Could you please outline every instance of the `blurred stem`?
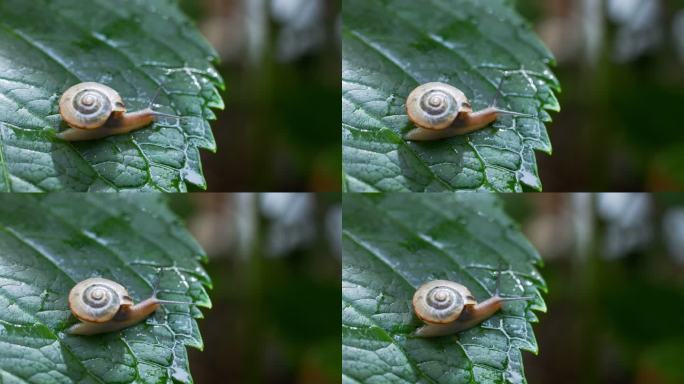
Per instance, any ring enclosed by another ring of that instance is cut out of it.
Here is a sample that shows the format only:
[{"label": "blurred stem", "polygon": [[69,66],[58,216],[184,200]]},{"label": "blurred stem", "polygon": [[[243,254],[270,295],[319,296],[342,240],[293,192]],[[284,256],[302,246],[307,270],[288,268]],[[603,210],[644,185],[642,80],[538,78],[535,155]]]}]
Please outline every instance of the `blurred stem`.
[{"label": "blurred stem", "polygon": [[597,286],[598,269],[600,261],[598,247],[600,243],[596,235],[597,218],[595,212],[597,194],[572,194],[577,215],[576,225],[578,230],[578,264],[576,268],[576,275],[578,298],[577,308],[586,316],[581,316],[580,332],[579,334],[583,341],[582,345],[580,382],[599,382],[598,358],[599,352],[599,334],[597,330],[598,323],[597,314],[598,303],[597,296],[593,294]]},{"label": "blurred stem", "polygon": [[[246,74],[246,78],[243,78],[241,91],[246,97],[247,102],[251,104],[251,127],[248,131],[248,139],[249,147],[253,149],[254,154],[250,156],[251,169],[257,169],[266,170],[272,173],[272,165],[269,161],[273,156],[264,154],[274,154],[274,140],[271,128],[274,124],[269,119],[275,114],[273,110],[274,76],[274,61],[272,57],[275,48],[272,36],[270,21],[269,2],[262,0],[249,0],[247,5],[251,14],[258,15],[259,24],[259,31],[251,31],[256,26],[250,26],[250,40],[255,40],[250,43],[248,63]],[[258,187],[264,180],[264,175],[253,173],[251,184]]]},{"label": "blurred stem", "polygon": [[250,0],[245,2],[246,12],[248,21],[246,24],[248,41],[247,42],[247,57],[249,65],[253,68],[259,68],[262,63],[262,59],[269,36],[268,20],[267,16],[268,12],[267,5],[264,0]]},{"label": "blurred stem", "polygon": [[249,365],[247,382],[256,383],[263,383],[262,370],[262,362],[263,354],[262,327],[261,323],[262,315],[261,302],[262,294],[261,290],[262,266],[262,256],[263,250],[261,246],[263,237],[262,229],[263,225],[259,210],[261,195],[257,193],[253,199],[248,200],[252,205],[250,210],[255,217],[254,222],[254,230],[251,247],[246,260],[244,275],[247,279],[244,286],[244,291],[248,308],[246,328],[248,336],[242,339],[250,341],[242,346],[247,352],[247,360]]},{"label": "blurred stem", "polygon": [[604,29],[603,20],[603,5],[601,0],[583,0],[581,5],[582,25],[585,38],[585,58],[590,70],[593,71],[598,64],[603,48],[603,33]]}]

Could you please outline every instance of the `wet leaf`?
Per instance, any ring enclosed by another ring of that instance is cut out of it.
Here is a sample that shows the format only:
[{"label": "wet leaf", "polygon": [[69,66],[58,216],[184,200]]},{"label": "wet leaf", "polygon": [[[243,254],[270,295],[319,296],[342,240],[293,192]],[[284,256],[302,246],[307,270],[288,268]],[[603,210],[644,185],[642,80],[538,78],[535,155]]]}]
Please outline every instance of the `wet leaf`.
[{"label": "wet leaf", "polygon": [[[343,28],[342,115],[344,182],[348,191],[431,191],[474,190],[521,191],[524,186],[538,190],[542,187],[536,167],[535,150],[551,153],[551,145],[544,123],[551,120],[546,110],[560,110],[553,90],[559,90],[559,84],[547,66],[553,58],[526,23],[505,0],[372,0],[346,0],[343,9]],[[403,137],[413,126],[406,115],[405,99],[416,85],[439,80],[457,87],[465,93],[476,111],[495,104],[501,108],[528,114],[536,117],[500,117],[492,126],[467,135],[433,142],[408,142]]]},{"label": "wet leaf", "polygon": [[[532,310],[546,310],[540,291],[546,291],[545,282],[534,266],[542,261],[537,252],[505,214],[497,197],[489,194],[346,194],[343,201],[342,348],[343,350],[343,383],[525,383],[521,350],[538,351],[531,324],[538,319]],[[422,324],[413,313],[411,302],[415,290],[425,282],[437,279],[451,280],[465,285],[480,302],[495,293],[496,272],[501,269],[501,296],[533,296],[534,300],[506,302],[502,310],[479,325],[454,335],[435,338],[418,338],[413,334]]]},{"label": "wet leaf", "polygon": [[[189,185],[206,188],[200,162],[199,147],[215,151],[215,143],[208,121],[216,117],[210,108],[223,108],[223,102],[216,88],[223,88],[223,80],[210,63],[216,59],[215,52],[178,8],[175,1],[161,0],[84,1],[76,0],[0,0],[0,191],[45,191],[60,190],[93,191],[138,190],[186,191]],[[96,81],[110,86],[120,93],[129,111],[146,108],[159,89],[154,108],[160,112],[180,116],[184,118],[161,118],[151,126],[132,133],[88,142],[65,142],[55,137],[55,133],[67,128],[59,115],[58,102],[62,93],[71,86],[82,81]]]},{"label": "wet leaf", "polygon": [[17,194],[0,196],[0,383],[191,383],[186,346],[202,348],[202,341],[195,318],[202,317],[196,306],[165,304],[143,322],[125,330],[96,336],[78,336],[65,333],[65,329],[77,322],[70,312],[67,301],[68,291],[79,281],[92,277],[104,277],[118,282],[127,288],[134,301],[138,302],[150,296],[158,278],[161,299],[191,302],[204,307],[211,306],[205,288],[212,284],[199,262],[206,258],[202,250],[166,206],[164,198],[157,194],[118,195],[98,194],[79,195],[54,193],[39,195]]}]

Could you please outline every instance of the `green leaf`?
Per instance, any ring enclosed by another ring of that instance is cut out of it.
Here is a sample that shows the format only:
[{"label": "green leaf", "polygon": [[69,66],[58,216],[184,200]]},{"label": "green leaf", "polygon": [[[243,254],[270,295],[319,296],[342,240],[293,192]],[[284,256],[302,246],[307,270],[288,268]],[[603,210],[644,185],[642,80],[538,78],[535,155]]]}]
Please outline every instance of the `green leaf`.
[{"label": "green leaf", "polygon": [[136,303],[151,295],[155,281],[159,279],[160,298],[194,303],[199,306],[211,307],[205,288],[212,284],[199,262],[205,259],[204,252],[167,207],[164,199],[158,194],[115,195],[111,194],[47,194],[39,195],[16,194],[0,196],[0,383],[152,383],[191,382],[185,345],[202,348],[202,341],[195,318],[202,317],[196,306],[165,304],[147,319],[128,329],[96,336],[81,336],[66,334],[64,330],[77,322],[68,308],[67,295],[76,282],[95,276],[111,279],[125,286]]},{"label": "green leaf", "polygon": [[[505,0],[346,0],[343,9],[343,33],[342,110],[344,185],[348,191],[434,191],[471,190],[522,191],[523,185],[541,191],[534,150],[551,153],[551,146],[544,123],[551,118],[545,110],[560,110],[553,91],[561,88],[547,66],[554,59],[526,23]],[[402,136],[413,128],[406,114],[405,99],[413,88],[429,81],[439,81],[451,84],[464,91],[476,111],[493,105],[499,88],[502,95],[495,103],[499,107],[536,116],[535,118],[502,116],[491,126],[468,135],[433,142],[406,142]]]},{"label": "green leaf", "polygon": [[[199,147],[215,151],[215,143],[208,121],[216,118],[211,108],[224,108],[216,87],[223,88],[223,80],[210,63],[216,59],[215,52],[178,8],[175,1],[161,0],[82,1],[78,0],[1,0],[0,5],[0,191],[45,191],[60,190],[93,191],[138,190],[186,191],[189,184],[206,189],[200,161]],[[182,119],[162,118],[152,126],[132,133],[89,142],[69,143],[56,138],[55,133],[66,128],[59,114],[58,101],[62,93],[71,86],[82,81],[96,81],[110,86],[120,93],[129,111],[146,108],[159,89],[155,110],[183,117]]]},{"label": "green leaf", "polygon": [[[343,383],[525,383],[520,349],[537,352],[537,345],[530,323],[538,320],[532,310],[547,310],[540,291],[546,291],[545,283],[533,264],[541,262],[540,256],[503,211],[498,197],[487,194],[395,194],[345,195],[343,203],[342,349],[343,350]],[[502,296],[533,296],[534,300],[505,303],[503,309],[480,325],[452,336],[426,339],[413,336],[414,331],[422,324],[413,313],[411,301],[415,290],[426,281],[441,279],[454,281],[467,286],[479,302],[494,294],[496,282],[496,271],[502,267],[501,286]]]}]

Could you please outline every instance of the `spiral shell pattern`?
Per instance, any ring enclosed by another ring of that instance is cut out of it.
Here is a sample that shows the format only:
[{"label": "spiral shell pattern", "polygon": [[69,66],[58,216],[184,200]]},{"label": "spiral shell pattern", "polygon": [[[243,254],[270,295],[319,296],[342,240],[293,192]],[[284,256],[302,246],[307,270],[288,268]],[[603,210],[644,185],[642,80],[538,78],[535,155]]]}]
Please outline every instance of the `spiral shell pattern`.
[{"label": "spiral shell pattern", "polygon": [[407,99],[406,105],[408,117],[413,123],[422,128],[437,130],[444,129],[450,126],[455,120],[467,99],[461,90],[449,85],[437,82],[431,82],[419,86],[410,93]]},{"label": "spiral shell pattern", "polygon": [[130,302],[127,290],[119,284],[109,280],[100,278],[90,278],[79,283],[70,291],[69,298],[69,305],[72,312],[76,317],[83,321],[100,323],[105,322],[113,318],[119,310],[121,305]]},{"label": "spiral shell pattern", "polygon": [[450,281],[442,280],[436,280],[427,283],[420,287],[415,293],[413,299],[413,305],[416,315],[422,320],[427,323],[433,323],[440,324],[452,322],[457,319],[467,304],[471,304],[474,300],[469,290],[461,285]]},{"label": "spiral shell pattern", "polygon": [[110,117],[113,111],[125,111],[123,101],[116,91],[109,87],[98,83],[90,82],[86,82],[75,85],[67,90],[60,98],[60,113],[67,124],[72,127],[83,129],[94,129],[103,125]]}]

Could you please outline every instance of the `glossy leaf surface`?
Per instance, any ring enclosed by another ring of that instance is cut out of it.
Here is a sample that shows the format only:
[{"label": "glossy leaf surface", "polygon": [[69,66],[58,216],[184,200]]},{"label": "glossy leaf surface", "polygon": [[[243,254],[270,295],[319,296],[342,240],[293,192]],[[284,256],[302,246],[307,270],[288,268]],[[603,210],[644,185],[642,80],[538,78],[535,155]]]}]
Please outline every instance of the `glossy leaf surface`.
[{"label": "glossy leaf surface", "polygon": [[[223,81],[211,64],[216,58],[215,52],[173,2],[162,0],[83,1],[77,0],[0,0],[0,191],[107,191],[130,190],[186,191],[189,185],[206,188],[200,162],[199,148],[216,150],[208,120],[216,118],[211,108],[223,108],[223,102],[216,89],[223,87]],[[67,128],[59,114],[58,102],[62,93],[73,85],[85,81],[94,81],[108,85],[120,93],[129,111],[139,110],[148,106],[157,92],[154,108],[160,112],[176,115],[183,118],[160,118],[151,126],[132,133],[86,142],[65,142],[55,137],[55,133]]]},{"label": "glossy leaf surface", "polygon": [[[433,191],[476,190],[521,191],[525,187],[537,190],[542,188],[536,165],[535,150],[551,153],[551,144],[544,124],[551,119],[546,110],[560,110],[553,91],[561,88],[548,66],[554,59],[527,24],[505,0],[372,0],[345,0],[343,12],[342,129],[344,178],[345,188],[350,191]],[[420,84],[435,81],[450,84],[465,92],[475,111],[494,105],[500,108],[532,115],[528,117],[501,116],[492,126],[470,134],[432,142],[408,142],[402,136],[415,127],[407,117],[405,103],[409,92]]]},{"label": "glossy leaf surface", "polygon": [[[186,346],[201,348],[203,344],[195,319],[202,315],[197,306],[210,307],[210,302],[206,290],[212,283],[200,264],[205,258],[204,252],[167,207],[164,199],[156,194],[140,194],[133,196],[56,194],[40,195],[16,194],[0,196],[0,383],[192,383],[188,365]],[[65,330],[78,321],[71,314],[67,301],[68,293],[75,284],[90,277],[104,277],[124,285],[136,303],[149,297],[158,284],[161,299],[192,302],[198,306],[182,304],[163,304],[152,316],[125,330],[94,336],[69,335]]]},{"label": "glossy leaf surface", "polygon": [[[344,197],[343,238],[342,316],[343,383],[525,383],[521,350],[538,351],[531,323],[538,320],[533,310],[546,310],[541,294],[547,288],[535,265],[541,261],[538,253],[504,212],[498,197],[487,194],[349,194]],[[531,300],[505,303],[503,309],[477,326],[454,335],[435,338],[419,338],[413,333],[423,324],[413,313],[411,302],[415,290],[427,281],[442,279],[457,282],[467,287],[480,303],[495,293],[497,271],[501,269],[501,296],[532,296]]]}]

